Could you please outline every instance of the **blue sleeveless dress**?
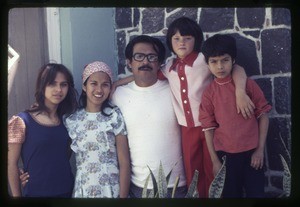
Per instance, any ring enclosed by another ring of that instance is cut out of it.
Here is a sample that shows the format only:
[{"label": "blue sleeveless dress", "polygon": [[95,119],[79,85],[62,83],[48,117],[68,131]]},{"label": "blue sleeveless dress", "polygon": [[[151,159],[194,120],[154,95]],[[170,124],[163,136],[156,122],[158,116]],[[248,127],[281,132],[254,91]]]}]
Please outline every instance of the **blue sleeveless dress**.
[{"label": "blue sleeveless dress", "polygon": [[71,197],[74,183],[74,177],[71,170],[68,153],[70,141],[67,130],[61,121],[59,126],[48,126],[37,123],[28,112],[22,112],[17,115],[25,121],[26,128],[25,141],[22,146],[21,155],[23,163],[24,171],[29,173],[30,177],[28,182],[24,188],[23,195],[26,197]]}]

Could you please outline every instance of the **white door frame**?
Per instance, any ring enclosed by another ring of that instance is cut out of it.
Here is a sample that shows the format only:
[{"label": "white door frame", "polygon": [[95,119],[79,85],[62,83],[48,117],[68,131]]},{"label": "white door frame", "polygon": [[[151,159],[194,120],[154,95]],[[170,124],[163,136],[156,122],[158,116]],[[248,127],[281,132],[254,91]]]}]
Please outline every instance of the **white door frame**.
[{"label": "white door frame", "polygon": [[46,16],[47,22],[47,33],[48,39],[49,61],[52,62],[61,63],[62,59],[61,54],[61,46],[60,29],[60,25],[59,8],[48,7],[46,10],[47,18]]}]

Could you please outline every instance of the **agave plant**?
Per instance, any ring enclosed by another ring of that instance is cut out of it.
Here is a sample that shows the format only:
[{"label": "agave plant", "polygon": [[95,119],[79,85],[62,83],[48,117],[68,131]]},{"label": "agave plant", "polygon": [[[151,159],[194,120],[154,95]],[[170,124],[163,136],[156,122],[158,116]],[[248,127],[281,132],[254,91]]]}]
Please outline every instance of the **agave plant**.
[{"label": "agave plant", "polygon": [[223,156],[222,159],[223,159],[223,163],[220,170],[219,171],[212,182],[209,188],[209,198],[219,198],[221,197],[225,182],[226,172],[226,165],[225,167],[226,161],[226,156]]},{"label": "agave plant", "polygon": [[282,143],[283,148],[284,146],[284,151],[288,159],[288,163],[281,154],[279,154],[283,167],[283,194],[279,196],[281,197],[285,196],[288,197],[290,196],[291,186],[291,173],[290,169],[291,157],[289,152],[282,138],[281,133],[280,135],[280,139]]},{"label": "agave plant", "polygon": [[197,198],[199,197],[199,193],[197,189],[198,178],[199,172],[196,170],[195,170],[192,181],[188,189],[188,191],[185,197],[186,198]]},{"label": "agave plant", "polygon": [[284,168],[283,181],[283,189],[284,193],[279,197],[285,196],[288,197],[290,196],[291,182],[291,175],[290,170],[287,163],[284,158],[280,153],[279,155]]},{"label": "agave plant", "polygon": [[[163,168],[162,163],[160,162],[157,179],[154,175],[151,169],[147,166],[150,172],[150,173],[146,179],[142,193],[142,198],[167,198],[168,196],[167,192],[168,192],[167,188],[172,171],[174,167],[175,167],[177,163],[174,166],[169,173],[168,173],[166,177]],[[199,197],[199,195],[197,189],[198,173],[200,173],[196,170],[194,174],[192,182],[185,197],[188,198],[195,198]],[[173,186],[171,198],[175,197],[176,190],[180,179],[180,175],[175,178],[174,188]],[[151,190],[149,194],[147,194],[147,188],[150,178],[150,176],[153,184],[153,189]]]}]

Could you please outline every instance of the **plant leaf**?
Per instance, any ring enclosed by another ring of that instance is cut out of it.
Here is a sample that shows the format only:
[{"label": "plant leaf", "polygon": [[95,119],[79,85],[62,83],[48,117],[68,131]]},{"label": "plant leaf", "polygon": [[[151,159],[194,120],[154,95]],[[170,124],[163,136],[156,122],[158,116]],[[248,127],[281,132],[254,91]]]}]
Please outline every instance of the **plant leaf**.
[{"label": "plant leaf", "polygon": [[158,188],[156,179],[152,171],[148,165],[147,164],[148,169],[149,169],[152,181],[153,185],[153,190],[154,190],[153,194],[156,195],[158,191]]},{"label": "plant leaf", "polygon": [[175,197],[175,193],[178,186],[180,180],[180,176],[177,176],[175,180],[174,186],[172,192],[171,198],[174,198]]},{"label": "plant leaf", "polygon": [[152,189],[149,194],[148,197],[149,198],[154,198],[154,189]]},{"label": "plant leaf", "polygon": [[290,195],[291,185],[291,174],[287,163],[284,158],[280,153],[279,155],[284,168],[283,181],[283,189],[287,197],[291,196]]},{"label": "plant leaf", "polygon": [[160,164],[158,174],[158,197],[161,198],[166,198],[167,196],[167,184],[166,177],[164,173],[163,167],[161,162],[160,160]]},{"label": "plant leaf", "polygon": [[147,191],[148,183],[150,178],[150,174],[149,174],[146,179],[144,187],[142,193],[142,198],[147,198]]},{"label": "plant leaf", "polygon": [[226,174],[226,165],[225,167],[226,160],[226,156],[223,156],[223,163],[221,168],[215,177],[211,184],[209,188],[209,198],[219,198],[221,197],[224,186]]},{"label": "plant leaf", "polygon": [[186,198],[198,198],[199,196],[199,194],[197,188],[198,179],[199,171],[197,170],[195,170],[192,181],[188,189],[188,191],[185,197]]},{"label": "plant leaf", "polygon": [[[179,159],[174,165],[170,171],[167,175],[166,178],[167,182],[167,186],[168,185],[171,174],[173,170],[179,161]],[[182,157],[179,158],[182,159]]]}]

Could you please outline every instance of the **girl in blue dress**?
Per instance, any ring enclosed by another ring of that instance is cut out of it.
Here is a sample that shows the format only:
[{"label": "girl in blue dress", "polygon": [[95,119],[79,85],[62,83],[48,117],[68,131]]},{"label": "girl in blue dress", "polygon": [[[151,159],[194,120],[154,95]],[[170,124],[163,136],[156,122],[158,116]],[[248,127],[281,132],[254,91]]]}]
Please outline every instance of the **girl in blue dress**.
[{"label": "girl in blue dress", "polygon": [[[8,123],[8,180],[12,197],[71,197],[74,181],[69,160],[71,151],[69,146],[70,140],[66,129],[61,118],[65,115],[69,115],[74,112],[77,106],[76,97],[76,91],[74,87],[73,77],[69,71],[64,65],[51,63],[43,66],[40,71],[37,80],[35,96],[36,102],[31,108],[12,117]],[[23,190],[23,196],[21,191],[20,184],[18,163],[21,158],[24,170],[29,173],[30,177]]]}]

